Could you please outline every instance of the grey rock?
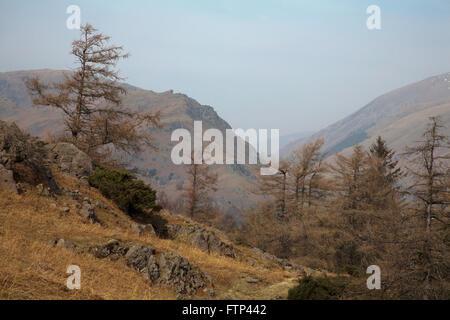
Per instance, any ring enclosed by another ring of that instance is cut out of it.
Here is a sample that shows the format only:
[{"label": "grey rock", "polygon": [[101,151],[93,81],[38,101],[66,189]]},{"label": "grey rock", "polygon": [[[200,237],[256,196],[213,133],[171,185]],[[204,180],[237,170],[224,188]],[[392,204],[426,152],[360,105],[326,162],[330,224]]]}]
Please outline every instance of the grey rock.
[{"label": "grey rock", "polygon": [[157,283],[171,286],[178,294],[191,294],[196,292],[197,290],[206,286],[205,276],[198,266],[191,265],[188,260],[175,253],[171,252],[165,254],[161,254],[159,259],[160,275]]},{"label": "grey rock", "polygon": [[15,193],[19,193],[17,188],[16,183],[13,177],[13,171],[11,170],[7,170],[4,166],[0,164],[0,191],[7,191]]},{"label": "grey rock", "polygon": [[153,248],[137,245],[130,248],[125,256],[126,261],[128,266],[132,267],[138,271],[141,272],[145,271],[148,265],[149,258],[156,252]]},{"label": "grey rock", "polygon": [[234,249],[232,245],[223,241],[213,232],[193,223],[189,223],[186,225],[168,225],[167,228],[169,236],[172,238],[185,237],[186,235],[191,244],[202,251],[206,252],[210,254],[213,253],[233,258],[235,257]]},{"label": "grey rock", "polygon": [[279,260],[277,260],[277,257],[269,253],[265,252],[264,251],[263,257],[269,260],[270,260],[274,261],[279,262]]},{"label": "grey rock", "polygon": [[89,177],[83,176],[84,177],[80,177],[79,180],[80,185],[87,188],[90,188],[89,179]]},{"label": "grey rock", "polygon": [[213,287],[214,287],[213,280],[212,276],[207,272],[204,272],[204,275],[206,280],[208,284],[209,285]]},{"label": "grey rock", "polygon": [[41,196],[45,197],[49,197],[51,195],[51,191],[50,188],[46,187],[42,184],[38,184],[36,187],[37,193]]},{"label": "grey rock", "polygon": [[56,241],[55,247],[58,248],[73,249],[77,246],[75,244],[67,240],[63,239],[60,239]]},{"label": "grey rock", "polygon": [[185,297],[185,295],[195,293],[198,289],[207,287],[208,278],[200,269],[198,266],[191,265],[188,260],[175,253],[160,253],[157,255],[155,249],[141,245],[133,245],[130,247],[123,246],[119,240],[112,239],[107,244],[90,247],[88,251],[98,258],[114,258],[124,256],[127,265],[142,274],[142,276],[159,285],[166,285],[174,289],[176,293]]},{"label": "grey rock", "polygon": [[108,258],[113,261],[117,260],[128,252],[128,248],[122,246],[119,240],[114,239],[110,239],[105,245],[98,245],[90,247],[88,251],[96,257],[101,259]]},{"label": "grey rock", "polygon": [[131,228],[133,232],[138,233],[140,235],[142,235],[144,231],[144,226],[142,225],[137,223],[133,223],[132,225],[131,223]]},{"label": "grey rock", "polygon": [[97,220],[95,213],[94,206],[91,205],[90,202],[85,201],[84,200],[80,210],[79,211],[79,215],[87,219],[92,222],[96,222]]},{"label": "grey rock", "polygon": [[48,245],[52,246],[53,248],[56,244],[57,242],[58,241],[54,239],[52,240],[48,240],[46,241]]},{"label": "grey rock", "polygon": [[261,249],[254,247],[250,250],[253,252],[259,255],[264,255],[264,251],[261,250]]},{"label": "grey rock", "polygon": [[274,255],[264,251],[258,248],[252,248],[251,251],[268,260],[275,262],[286,270],[291,270],[296,268],[296,266],[294,265],[286,259],[281,259]]},{"label": "grey rock", "polygon": [[35,186],[40,184],[49,189],[51,193],[58,192],[59,190],[51,172],[50,163],[45,150],[45,143],[36,138],[34,138],[20,130],[18,126],[14,123],[10,123],[0,120],[0,164],[8,170],[13,171],[14,179],[17,183],[23,183]]},{"label": "grey rock", "polygon": [[148,258],[147,271],[148,277],[151,281],[155,281],[160,277],[160,273],[158,261],[154,255],[153,255]]},{"label": "grey rock", "polygon": [[130,226],[133,231],[141,236],[146,234],[155,235],[156,235],[156,233],[154,227],[150,224],[144,224],[134,223]]},{"label": "grey rock", "polygon": [[99,200],[96,200],[94,204],[96,208],[101,209],[105,209],[106,207],[106,206],[103,201]]},{"label": "grey rock", "polygon": [[72,199],[73,200],[79,200],[81,198],[81,194],[80,194],[79,190],[73,190],[63,187],[62,189],[62,193],[63,195],[68,197]]},{"label": "grey rock", "polygon": [[50,144],[45,147],[48,152],[48,156],[51,161],[57,165],[62,172],[69,174],[78,178],[85,179],[93,173],[93,165],[92,161],[87,154],[80,150],[71,143],[59,143],[55,144]]},{"label": "grey rock", "polygon": [[120,241],[116,239],[112,239],[108,241],[106,245],[107,247],[114,248],[119,246],[120,245]]},{"label": "grey rock", "polygon": [[260,280],[255,278],[250,277],[246,277],[248,278],[245,278],[245,281],[248,283],[252,283],[252,284],[260,282]]},{"label": "grey rock", "polygon": [[191,242],[194,246],[202,251],[209,253],[210,253],[209,236],[210,235],[206,232],[196,232],[192,237]]}]

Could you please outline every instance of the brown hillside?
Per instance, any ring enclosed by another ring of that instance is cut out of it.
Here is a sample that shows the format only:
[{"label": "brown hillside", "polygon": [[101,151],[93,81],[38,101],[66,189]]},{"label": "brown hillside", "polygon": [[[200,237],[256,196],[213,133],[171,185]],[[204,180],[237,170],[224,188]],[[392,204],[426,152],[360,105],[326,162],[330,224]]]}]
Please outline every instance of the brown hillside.
[{"label": "brown hillside", "polygon": [[[175,200],[180,196],[182,187],[185,180],[185,167],[172,164],[170,157],[171,148],[176,144],[170,141],[170,137],[173,130],[179,128],[186,128],[192,131],[194,119],[203,121],[203,129],[216,128],[222,131],[231,127],[228,123],[219,117],[212,107],[203,105],[183,94],[170,91],[159,93],[127,85],[129,91],[124,100],[125,105],[136,111],[150,111],[161,110],[163,114],[162,121],[163,129],[150,130],[158,148],[158,152],[150,151],[140,154],[125,157],[128,168],[136,173],[145,181],[153,186],[159,192],[164,192],[170,200]],[[13,121],[33,135],[45,137],[56,132],[61,132],[63,128],[60,113],[48,107],[38,107],[32,106],[23,82],[27,78],[33,76],[39,76],[42,80],[51,82],[58,81],[63,76],[64,71],[46,70],[23,71],[0,73],[0,120]],[[229,214],[237,216],[243,211],[255,206],[257,198],[250,191],[254,182],[254,175],[252,166],[244,165],[222,165],[213,168],[219,175],[218,190],[213,197],[215,204]]]}]

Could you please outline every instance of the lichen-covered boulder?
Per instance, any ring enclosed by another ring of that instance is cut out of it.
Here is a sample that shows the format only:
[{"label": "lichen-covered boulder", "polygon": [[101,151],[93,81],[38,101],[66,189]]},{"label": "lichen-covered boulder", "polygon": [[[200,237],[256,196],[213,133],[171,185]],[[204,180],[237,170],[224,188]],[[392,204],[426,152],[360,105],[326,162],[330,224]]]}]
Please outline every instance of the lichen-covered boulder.
[{"label": "lichen-covered boulder", "polygon": [[198,289],[207,287],[207,283],[212,284],[212,280],[196,266],[191,264],[187,259],[174,252],[158,252],[153,248],[131,243],[125,244],[113,239],[106,244],[94,246],[89,248],[89,252],[98,258],[108,258],[112,260],[116,260],[121,257],[124,257],[126,264],[140,273],[146,278],[151,280],[154,284],[169,286],[178,294],[194,294]]},{"label": "lichen-covered boulder", "polygon": [[168,233],[170,238],[175,239],[177,238],[188,239],[189,243],[200,250],[210,254],[214,253],[214,254],[226,256],[231,258],[235,258],[234,249],[232,245],[224,241],[215,233],[197,224],[189,222],[182,224],[172,224],[167,226]]},{"label": "lichen-covered boulder", "polygon": [[175,253],[171,252],[170,253],[162,254],[159,258],[159,263],[160,275],[157,283],[171,286],[178,294],[191,294],[197,292],[195,291],[206,286],[206,277],[199,267],[191,265],[187,259]]},{"label": "lichen-covered boulder", "polygon": [[66,143],[62,142],[55,144],[50,144],[45,147],[48,152],[48,156],[51,161],[56,164],[61,171],[70,175],[74,176],[78,178],[89,177],[93,172],[93,165],[92,161],[88,155],[79,149],[71,143]]}]

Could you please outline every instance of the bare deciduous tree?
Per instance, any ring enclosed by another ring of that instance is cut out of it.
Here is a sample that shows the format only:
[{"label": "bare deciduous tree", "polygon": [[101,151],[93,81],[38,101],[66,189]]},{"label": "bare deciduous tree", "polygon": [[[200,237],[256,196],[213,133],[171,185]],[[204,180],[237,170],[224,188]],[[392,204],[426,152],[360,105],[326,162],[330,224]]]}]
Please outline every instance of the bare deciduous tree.
[{"label": "bare deciduous tree", "polygon": [[414,184],[409,187],[407,192],[415,198],[422,206],[423,221],[427,232],[431,231],[433,221],[437,221],[441,223],[449,223],[443,221],[440,215],[444,211],[440,209],[447,207],[450,201],[448,186],[450,159],[450,145],[447,137],[441,134],[440,131],[443,126],[440,122],[439,118],[431,117],[429,126],[423,134],[424,140],[420,141],[418,145],[412,148],[408,148],[406,154],[412,156],[416,167],[408,167],[408,171],[412,176],[414,180]]},{"label": "bare deciduous tree", "polygon": [[187,173],[188,177],[187,184],[185,184],[185,189],[183,193],[183,197],[186,202],[186,213],[193,219],[195,212],[202,212],[208,209],[211,202],[210,193],[217,190],[216,186],[218,178],[217,174],[211,172],[211,167],[206,164],[194,164],[194,155],[192,152],[191,157],[191,164],[187,165]]},{"label": "bare deciduous tree", "polygon": [[275,214],[278,219],[286,221],[288,217],[287,211],[288,199],[288,185],[289,163],[283,160],[280,162],[278,170],[276,174],[267,176],[261,176],[257,177],[257,180],[255,193],[268,197],[275,203]]},{"label": "bare deciduous tree", "polygon": [[405,234],[406,241],[401,251],[409,255],[402,255],[400,261],[404,262],[407,258],[410,262],[404,267],[408,273],[408,280],[416,289],[408,287],[408,283],[403,284],[407,291],[416,290],[416,295],[421,294],[424,299],[435,299],[443,296],[448,287],[449,254],[448,243],[449,218],[448,205],[450,201],[448,185],[450,169],[450,146],[448,138],[441,134],[442,125],[439,118],[431,117],[430,122],[423,135],[423,140],[419,142],[417,146],[407,149],[406,154],[411,157],[412,166],[407,168],[414,182],[405,192],[415,199],[416,205],[413,209],[412,214],[408,216],[407,227]]},{"label": "bare deciduous tree", "polygon": [[313,196],[319,188],[319,181],[326,168],[323,164],[323,159],[325,158],[326,154],[321,153],[320,150],[324,143],[324,139],[319,139],[302,146],[298,149],[293,151],[289,161],[290,165],[291,184],[293,191],[294,205],[298,213],[302,210],[305,203],[311,206]]},{"label": "bare deciduous tree", "polygon": [[65,126],[69,134],[66,138],[91,155],[101,159],[105,155],[100,149],[107,145],[112,145],[117,149],[127,152],[133,152],[140,151],[143,146],[153,147],[151,136],[144,130],[144,126],[151,125],[159,127],[160,113],[136,113],[122,106],[122,98],[127,92],[124,86],[119,83],[122,79],[114,68],[119,60],[127,58],[129,54],[122,54],[123,47],[119,46],[109,45],[110,38],[98,32],[89,23],[81,27],[81,38],[72,42],[72,53],[76,59],[77,68],[72,72],[65,74],[65,78],[62,82],[50,84],[44,83],[37,78],[29,78],[25,83],[34,105],[55,107],[63,112]]}]

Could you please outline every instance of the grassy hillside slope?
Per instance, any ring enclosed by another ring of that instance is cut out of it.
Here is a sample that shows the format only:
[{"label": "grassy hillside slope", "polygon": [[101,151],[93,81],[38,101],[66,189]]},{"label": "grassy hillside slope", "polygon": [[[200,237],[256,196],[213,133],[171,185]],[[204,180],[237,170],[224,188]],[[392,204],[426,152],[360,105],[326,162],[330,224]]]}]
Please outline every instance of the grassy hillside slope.
[{"label": "grassy hillside slope", "polygon": [[[105,243],[111,239],[119,239],[153,247],[157,250],[175,252],[188,259],[190,263],[199,266],[201,270],[211,276],[214,284],[215,296],[211,297],[208,291],[201,290],[192,298],[215,299],[264,299],[285,298],[289,287],[293,287],[296,276],[293,272],[283,270],[279,265],[256,254],[248,248],[234,245],[237,259],[205,253],[180,240],[161,239],[153,235],[138,236],[129,226],[134,222],[116,207],[114,203],[104,198],[96,189],[79,186],[77,180],[54,171],[58,185],[73,190],[77,189],[92,200],[104,202],[106,209],[96,210],[96,215],[101,222],[93,224],[75,213],[76,202],[66,196],[59,196],[55,198],[39,196],[35,189],[20,195],[0,191],[0,299],[174,299],[178,296],[168,287],[153,285],[125,263],[123,258],[114,262],[107,259],[99,259],[88,253],[77,253],[71,250],[52,246],[49,242],[61,238],[77,244],[81,248],[101,243]],[[78,265],[81,269],[81,290],[67,290],[66,285],[67,276],[66,270],[69,265]],[[183,223],[184,217],[171,215],[164,211],[160,216],[172,223]],[[245,280],[249,277],[259,280],[255,284]],[[71,210],[67,213],[60,210],[66,207]]]}]

